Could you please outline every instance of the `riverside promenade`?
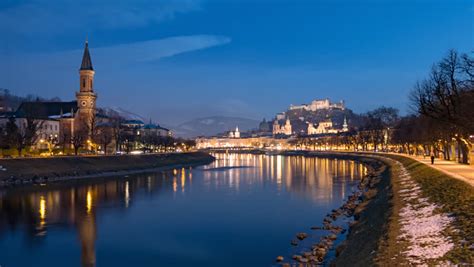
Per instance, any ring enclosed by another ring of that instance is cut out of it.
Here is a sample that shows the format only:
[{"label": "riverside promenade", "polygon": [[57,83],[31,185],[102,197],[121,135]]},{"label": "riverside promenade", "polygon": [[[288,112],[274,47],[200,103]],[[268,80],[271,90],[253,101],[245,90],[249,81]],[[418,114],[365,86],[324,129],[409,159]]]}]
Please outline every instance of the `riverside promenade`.
[{"label": "riverside promenade", "polygon": [[[412,158],[431,167],[440,171],[457,179],[464,181],[474,187],[474,165],[467,165],[458,163],[454,161],[449,161],[437,158],[435,160],[433,166],[429,157],[403,155]],[[399,155],[401,154],[396,154]]]}]

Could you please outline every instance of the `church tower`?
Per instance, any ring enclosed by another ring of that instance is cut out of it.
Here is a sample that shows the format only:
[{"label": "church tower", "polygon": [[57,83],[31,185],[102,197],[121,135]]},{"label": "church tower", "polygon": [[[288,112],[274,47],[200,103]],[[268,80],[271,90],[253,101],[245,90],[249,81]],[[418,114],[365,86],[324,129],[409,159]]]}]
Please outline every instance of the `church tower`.
[{"label": "church tower", "polygon": [[342,131],[345,132],[349,131],[347,121],[346,116],[344,116],[343,128]]},{"label": "church tower", "polygon": [[80,86],[79,92],[76,93],[76,96],[78,108],[77,117],[78,129],[80,129],[86,125],[90,131],[95,116],[96,108],[96,100],[97,96],[93,89],[94,79],[94,71],[88,47],[88,43],[86,40],[81,66],[79,70],[80,78]]}]

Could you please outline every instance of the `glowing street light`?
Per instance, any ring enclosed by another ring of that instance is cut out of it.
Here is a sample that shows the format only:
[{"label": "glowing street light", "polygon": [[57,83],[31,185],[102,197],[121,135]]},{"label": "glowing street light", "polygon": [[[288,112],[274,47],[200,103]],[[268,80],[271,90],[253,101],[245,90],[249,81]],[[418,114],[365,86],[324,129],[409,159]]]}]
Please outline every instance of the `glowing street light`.
[{"label": "glowing street light", "polygon": [[46,144],[48,148],[49,154],[50,155],[52,154],[53,146],[53,145],[49,140],[41,139],[40,138],[40,143],[43,144],[45,143]]}]

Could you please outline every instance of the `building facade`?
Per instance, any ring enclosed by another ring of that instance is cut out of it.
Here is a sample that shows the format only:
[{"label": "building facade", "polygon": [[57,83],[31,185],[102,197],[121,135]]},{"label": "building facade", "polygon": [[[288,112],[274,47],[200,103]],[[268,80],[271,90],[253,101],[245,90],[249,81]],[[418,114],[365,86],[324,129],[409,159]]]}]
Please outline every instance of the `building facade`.
[{"label": "building facade", "polygon": [[317,100],[319,99],[313,100],[310,104],[292,105],[291,105],[289,109],[292,110],[303,110],[312,111],[332,109],[338,109],[343,110],[345,109],[345,105],[343,100],[340,100],[342,101],[336,103],[332,103],[329,99],[325,98],[327,99]]},{"label": "building facade", "polygon": [[292,135],[292,126],[290,121],[289,118],[286,118],[286,120],[284,124],[280,125],[280,123],[278,119],[275,119],[274,121],[273,128],[273,132],[272,130],[273,135],[285,135],[289,136]]},{"label": "building facade", "polygon": [[313,123],[308,123],[307,133],[308,135],[325,134],[331,134],[344,132],[348,132],[348,126],[346,117],[344,117],[344,122],[342,128],[343,129],[338,129],[334,128],[332,120],[329,119],[324,121],[320,122],[316,128]]},{"label": "building facade", "polygon": [[90,138],[96,113],[96,102],[97,96],[94,90],[94,72],[87,41],[86,41],[81,65],[79,71],[79,76],[80,84],[75,101],[62,102],[62,101],[44,101],[22,102],[15,112],[11,112],[0,117],[0,124],[6,124],[9,119],[13,116],[20,131],[24,130],[28,121],[36,123],[36,134],[37,138],[35,146],[38,148],[44,148],[49,145],[64,142],[65,145],[71,147],[71,139],[79,135],[83,135],[81,139],[85,146]]},{"label": "building facade", "polygon": [[240,132],[238,126],[237,126],[235,130],[236,131],[229,131],[228,133],[228,137],[231,138],[239,138],[241,137]]}]

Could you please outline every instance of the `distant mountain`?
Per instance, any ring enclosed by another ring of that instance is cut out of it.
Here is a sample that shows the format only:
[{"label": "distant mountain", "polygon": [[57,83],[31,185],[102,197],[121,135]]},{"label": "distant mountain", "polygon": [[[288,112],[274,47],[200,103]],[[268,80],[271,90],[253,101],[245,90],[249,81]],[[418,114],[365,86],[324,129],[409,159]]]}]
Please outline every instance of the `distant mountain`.
[{"label": "distant mountain", "polygon": [[123,118],[127,120],[140,120],[146,123],[147,121],[145,118],[137,114],[124,109],[120,107],[107,107],[105,108],[100,108],[107,114],[116,114]]},{"label": "distant mountain", "polygon": [[238,126],[240,131],[245,131],[257,128],[259,123],[257,120],[235,117],[215,116],[210,117],[199,118],[188,121],[181,124],[175,127],[172,127],[174,132],[176,136],[182,137],[191,138],[199,136],[211,136],[231,130],[233,130]]}]

